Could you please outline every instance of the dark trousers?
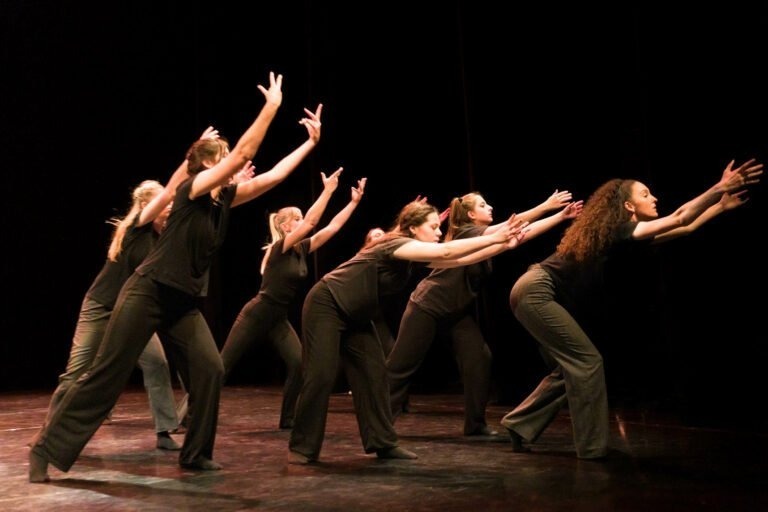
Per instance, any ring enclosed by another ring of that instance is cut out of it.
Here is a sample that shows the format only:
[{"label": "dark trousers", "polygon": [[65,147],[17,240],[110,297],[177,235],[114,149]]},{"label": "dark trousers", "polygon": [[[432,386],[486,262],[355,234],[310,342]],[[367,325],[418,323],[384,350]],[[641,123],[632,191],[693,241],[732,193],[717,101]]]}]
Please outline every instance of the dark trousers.
[{"label": "dark trousers", "polygon": [[381,345],[370,321],[359,324],[352,323],[338,307],[324,281],[318,281],[309,292],[305,300],[302,317],[303,351],[302,363],[304,380],[297,405],[294,426],[291,433],[289,449],[316,461],[319,457],[326,427],[329,402],[341,357],[352,393],[359,430],[365,452],[369,453],[382,449],[387,449],[397,445],[397,436],[393,428],[389,402],[389,391],[384,357]]},{"label": "dark trousers", "polygon": [[551,276],[542,267],[534,266],[518,279],[511,292],[510,299],[514,315],[539,343],[541,349],[554,366],[552,371],[525,400],[503,418],[500,423],[529,441],[535,441],[556,416],[567,402],[570,413],[577,456],[581,458],[592,458],[604,456],[607,452],[609,436],[608,403],[602,356],[590,339],[568,311],[555,300],[555,288]]},{"label": "dark trousers", "polygon": [[124,285],[112,314],[98,353],[90,368],[70,387],[37,437],[33,449],[62,471],[68,471],[115,404],[127,383],[140,355],[154,331],[158,333],[170,358],[176,365],[189,387],[190,399],[187,431],[179,459],[181,464],[192,463],[201,458],[212,458],[217,422],[220,392],[223,375],[223,368],[217,347],[203,316],[195,306],[194,298],[176,289],[156,283],[135,273]]},{"label": "dark trousers", "polygon": [[261,295],[257,295],[245,305],[238,315],[231,329],[221,352],[226,378],[245,353],[254,346],[262,345],[270,341],[286,365],[286,377],[279,425],[283,428],[290,427],[293,423],[296,404],[302,383],[301,368],[301,344],[298,336],[288,320],[286,308],[271,302]]},{"label": "dark trousers", "polygon": [[416,303],[409,301],[402,318],[396,342],[386,361],[388,370],[391,404],[393,416],[399,412],[408,395],[408,388],[414,375],[424,360],[437,333],[445,332],[450,336],[454,353],[464,386],[465,408],[464,432],[469,435],[486,425],[485,415],[490,391],[491,353],[477,324],[470,314],[466,313],[459,314],[454,317],[437,318],[420,308]]}]

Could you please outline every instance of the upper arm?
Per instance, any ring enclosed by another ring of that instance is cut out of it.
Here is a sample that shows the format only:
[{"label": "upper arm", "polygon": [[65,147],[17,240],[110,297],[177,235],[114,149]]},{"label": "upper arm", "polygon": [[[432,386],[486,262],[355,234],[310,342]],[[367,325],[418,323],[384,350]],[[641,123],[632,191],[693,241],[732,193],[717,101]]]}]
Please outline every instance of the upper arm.
[{"label": "upper arm", "polygon": [[631,238],[638,240],[653,238],[668,232],[679,227],[681,225],[677,217],[671,215],[648,221],[642,221],[638,222],[631,234]]}]

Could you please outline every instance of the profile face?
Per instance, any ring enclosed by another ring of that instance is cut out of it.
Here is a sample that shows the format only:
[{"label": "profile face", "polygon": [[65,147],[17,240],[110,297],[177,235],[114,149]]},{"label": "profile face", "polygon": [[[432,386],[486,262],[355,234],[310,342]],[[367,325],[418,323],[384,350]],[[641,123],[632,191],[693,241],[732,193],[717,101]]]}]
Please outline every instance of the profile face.
[{"label": "profile face", "polygon": [[631,187],[631,195],[629,200],[625,202],[625,208],[632,213],[640,221],[658,218],[658,213],[656,207],[657,199],[651,193],[648,187],[639,181],[635,181]]},{"label": "profile face", "polygon": [[410,228],[413,238],[425,242],[439,242],[441,234],[439,215],[435,212],[431,212],[426,221],[418,226]]}]

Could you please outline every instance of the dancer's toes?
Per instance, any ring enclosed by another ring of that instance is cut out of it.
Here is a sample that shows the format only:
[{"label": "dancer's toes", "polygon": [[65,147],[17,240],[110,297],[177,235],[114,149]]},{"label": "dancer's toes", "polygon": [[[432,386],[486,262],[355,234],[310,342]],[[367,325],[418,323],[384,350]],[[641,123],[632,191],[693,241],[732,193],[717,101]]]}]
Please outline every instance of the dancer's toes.
[{"label": "dancer's toes", "polygon": [[419,455],[406,449],[398,446],[388,448],[376,450],[377,457],[381,459],[417,459]]},{"label": "dancer's toes", "polygon": [[289,451],[288,460],[288,464],[306,465],[311,463],[316,461],[307,456],[297,452],[293,451]]},{"label": "dancer's toes", "polygon": [[215,461],[203,457],[199,457],[191,462],[181,462],[180,466],[186,469],[197,470],[212,471],[217,470],[221,470],[223,466]]},{"label": "dancer's toes", "polygon": [[42,483],[50,481],[50,479],[47,473],[48,460],[43,456],[32,450],[29,451],[29,482],[34,483]]},{"label": "dancer's toes", "polygon": [[167,431],[165,432],[158,432],[157,437],[156,448],[164,450],[177,451],[181,449],[181,446],[171,437]]},{"label": "dancer's toes", "polygon": [[516,453],[523,453],[530,452],[530,448],[523,445],[523,438],[518,433],[511,429],[508,429],[512,446],[512,451]]}]

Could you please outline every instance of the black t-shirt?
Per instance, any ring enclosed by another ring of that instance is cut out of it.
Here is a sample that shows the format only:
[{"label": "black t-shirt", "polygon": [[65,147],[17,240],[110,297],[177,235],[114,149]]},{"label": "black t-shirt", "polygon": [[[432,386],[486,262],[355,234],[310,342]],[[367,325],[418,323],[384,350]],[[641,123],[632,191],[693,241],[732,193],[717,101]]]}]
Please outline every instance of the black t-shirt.
[{"label": "black t-shirt", "polygon": [[299,288],[308,276],[307,259],[311,242],[311,238],[306,238],[284,253],[283,252],[284,238],[276,242],[271,247],[262,278],[259,294],[267,297],[270,301],[283,306],[289,306],[295,297]]},{"label": "black t-shirt", "polygon": [[379,311],[380,302],[400,292],[407,286],[414,265],[427,265],[395,258],[392,254],[399,247],[414,239],[406,237],[396,237],[360,251],[354,257],[327,274],[322,279],[327,285],[340,308],[352,320],[358,323],[365,323],[371,321]]},{"label": "black t-shirt", "polygon": [[146,257],[158,236],[151,222],[139,227],[135,226],[141,215],[136,215],[134,222],[126,231],[123,239],[121,251],[116,261],[107,260],[85,295],[90,298],[111,309],[113,308],[120,290],[125,282]]},{"label": "black t-shirt", "polygon": [[578,263],[572,260],[565,259],[555,253],[544,260],[540,264],[552,277],[555,284],[556,298],[563,306],[576,316],[585,315],[593,316],[606,308],[608,297],[606,285],[606,267],[617,263],[622,259],[627,257],[634,250],[640,247],[646,247],[651,241],[637,241],[631,238],[637,222],[627,222],[619,227],[614,242],[605,254],[594,260],[584,263]]},{"label": "black t-shirt", "polygon": [[165,227],[155,246],[145,260],[136,270],[140,274],[194,296],[202,296],[206,293],[208,273],[214,254],[221,244],[225,236],[230,207],[236,192],[236,185],[221,188],[215,201],[208,193],[191,200],[189,196],[193,178],[191,177],[179,185],[172,209]]},{"label": "black t-shirt", "polygon": [[[418,304],[420,308],[436,316],[447,316],[465,311],[475,300],[483,283],[491,273],[491,259],[474,264],[460,267],[435,269],[425,278],[420,281],[411,295],[410,300]],[[462,239],[475,237],[483,235],[488,226],[471,225],[460,227],[453,239]]]}]

